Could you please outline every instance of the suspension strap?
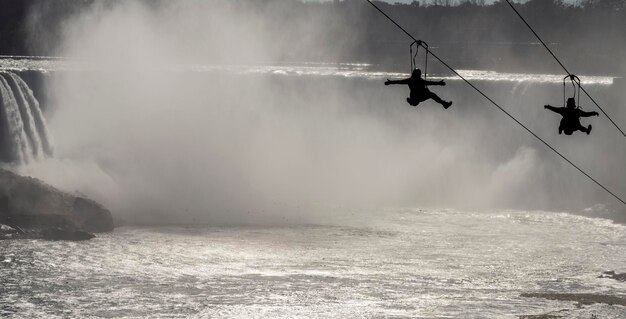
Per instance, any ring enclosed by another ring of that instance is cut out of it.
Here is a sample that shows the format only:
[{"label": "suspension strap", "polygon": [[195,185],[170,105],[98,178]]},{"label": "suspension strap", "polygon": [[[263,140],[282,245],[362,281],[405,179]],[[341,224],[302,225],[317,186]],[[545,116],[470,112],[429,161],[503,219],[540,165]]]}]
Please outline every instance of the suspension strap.
[{"label": "suspension strap", "polygon": [[573,97],[576,101],[576,103],[577,109],[580,105],[580,101],[581,85],[579,77],[573,74],[569,74],[563,78],[563,105],[565,108],[566,104],[566,80],[569,78],[573,87]]},{"label": "suspension strap", "polygon": [[[424,79],[427,80],[428,72],[428,61],[429,49],[428,44],[423,41],[419,40],[416,40],[411,43],[410,48],[410,59],[411,69],[409,74],[412,74],[413,70],[417,68],[417,64],[416,59],[419,52],[419,47],[422,46],[425,50],[424,73]],[[413,54],[413,48],[414,44],[416,48],[415,54]]]}]

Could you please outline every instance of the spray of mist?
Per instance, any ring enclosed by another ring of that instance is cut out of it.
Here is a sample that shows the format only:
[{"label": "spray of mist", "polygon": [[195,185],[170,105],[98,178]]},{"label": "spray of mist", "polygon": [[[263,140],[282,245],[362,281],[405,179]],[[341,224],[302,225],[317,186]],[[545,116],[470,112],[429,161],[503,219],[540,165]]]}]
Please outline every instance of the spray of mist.
[{"label": "spray of mist", "polygon": [[[278,49],[299,44],[280,42],[280,35],[264,29],[264,20],[276,18],[236,9],[226,1],[96,3],[66,21],[59,55],[91,62],[89,70],[54,74],[48,87],[50,99],[50,131],[55,140],[56,157],[23,167],[23,172],[40,178],[65,190],[84,193],[108,206],[118,219],[144,223],[195,223],[317,222],[334,212],[367,207],[400,206],[477,208],[510,207],[550,208],[555,203],[570,203],[559,197],[578,192],[577,204],[607,200],[545,151],[526,135],[475,97],[464,86],[451,84],[442,92],[456,103],[447,112],[432,103],[417,110],[404,105],[405,88],[385,88],[380,81],[269,75],[242,75],[226,72],[192,72],[186,66],[202,64],[233,64],[280,60]],[[543,134],[553,135],[558,119],[548,119],[540,107],[549,99],[560,100],[545,92],[559,90],[557,85],[536,96],[528,92],[538,88],[524,85],[524,91],[509,88],[499,96],[515,108],[514,112]],[[586,165],[594,161],[588,153],[580,152]],[[341,38],[316,45],[341,45]],[[511,100],[512,92],[524,97],[525,101]],[[611,148],[612,144],[601,145],[602,150]],[[595,153],[595,146],[583,150]]]}]

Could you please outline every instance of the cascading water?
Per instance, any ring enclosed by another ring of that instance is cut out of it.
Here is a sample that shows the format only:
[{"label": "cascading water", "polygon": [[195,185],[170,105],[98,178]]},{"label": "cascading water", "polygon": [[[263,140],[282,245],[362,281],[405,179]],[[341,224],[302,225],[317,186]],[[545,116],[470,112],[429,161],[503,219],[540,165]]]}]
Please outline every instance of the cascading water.
[{"label": "cascading water", "polygon": [[20,164],[26,163],[52,155],[52,147],[46,123],[38,101],[26,82],[17,74],[10,72],[0,72],[0,100],[1,104],[0,121],[2,132],[4,136],[3,145],[8,151],[5,156],[6,160]]}]

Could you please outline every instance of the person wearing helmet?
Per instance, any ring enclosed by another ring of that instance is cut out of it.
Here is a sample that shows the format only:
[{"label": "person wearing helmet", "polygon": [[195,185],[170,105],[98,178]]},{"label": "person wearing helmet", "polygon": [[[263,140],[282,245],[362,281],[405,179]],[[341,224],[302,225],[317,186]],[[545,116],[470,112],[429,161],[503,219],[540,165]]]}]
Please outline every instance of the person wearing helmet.
[{"label": "person wearing helmet", "polygon": [[452,101],[445,101],[427,88],[427,86],[436,85],[444,86],[446,85],[444,81],[428,81],[421,78],[421,69],[414,69],[410,78],[399,80],[388,80],[383,84],[387,85],[394,84],[405,84],[409,86],[410,92],[410,97],[406,99],[410,105],[415,106],[424,101],[431,99],[440,104],[446,109],[452,105]]},{"label": "person wearing helmet", "polygon": [[545,105],[544,108],[552,111],[561,115],[562,117],[559,127],[559,134],[565,133],[567,135],[571,135],[578,130],[584,132],[589,135],[593,126],[590,125],[586,128],[580,124],[580,117],[600,116],[597,112],[586,112],[576,107],[576,102],[574,98],[568,98],[566,105],[566,107],[554,107],[549,105]]}]

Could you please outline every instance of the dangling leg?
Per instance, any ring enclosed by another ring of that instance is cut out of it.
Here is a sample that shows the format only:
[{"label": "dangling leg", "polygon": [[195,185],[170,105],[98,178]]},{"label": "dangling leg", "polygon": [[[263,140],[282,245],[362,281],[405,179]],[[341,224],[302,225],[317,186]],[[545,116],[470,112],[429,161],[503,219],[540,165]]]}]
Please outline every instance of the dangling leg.
[{"label": "dangling leg", "polygon": [[588,135],[590,134],[592,127],[591,125],[588,125],[588,127],[584,127],[580,122],[577,122],[575,126],[571,129],[574,131],[578,130],[587,134]]},{"label": "dangling leg", "polygon": [[584,126],[580,125],[577,128],[577,130],[579,130],[587,134],[588,135],[589,135],[592,129],[592,125],[588,125],[588,126],[586,129]]},{"label": "dangling leg", "polygon": [[449,108],[452,104],[451,100],[450,102],[448,102],[443,100],[434,93],[432,92],[430,92],[429,97],[430,98],[434,100],[436,102],[442,105],[445,109]]}]

